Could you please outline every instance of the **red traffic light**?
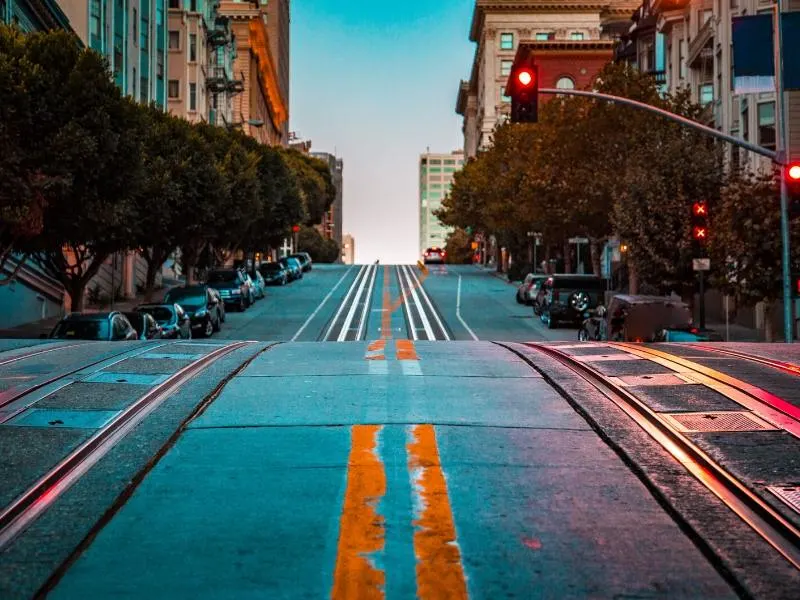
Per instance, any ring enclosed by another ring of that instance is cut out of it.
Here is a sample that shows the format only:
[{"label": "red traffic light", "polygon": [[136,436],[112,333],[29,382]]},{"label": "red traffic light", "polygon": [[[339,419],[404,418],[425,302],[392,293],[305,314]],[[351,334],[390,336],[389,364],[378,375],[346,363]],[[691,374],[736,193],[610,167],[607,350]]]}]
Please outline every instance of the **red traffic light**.
[{"label": "red traffic light", "polygon": [[800,182],[800,163],[795,163],[797,164],[792,164],[788,166],[786,170],[787,178],[790,182]]},{"label": "red traffic light", "polygon": [[697,226],[693,228],[693,238],[698,241],[706,241],[708,238],[708,228],[701,226]]},{"label": "red traffic light", "polygon": [[292,231],[295,233],[299,232],[300,231],[300,227],[299,225],[295,225],[292,227]]},{"label": "red traffic light", "polygon": [[708,210],[707,203],[703,202],[695,202],[693,205],[693,212],[694,216],[699,217],[708,217]]},{"label": "red traffic light", "polygon": [[521,86],[525,88],[529,87],[533,85],[535,81],[535,77],[533,72],[530,69],[524,68],[519,70],[516,77],[517,81]]}]

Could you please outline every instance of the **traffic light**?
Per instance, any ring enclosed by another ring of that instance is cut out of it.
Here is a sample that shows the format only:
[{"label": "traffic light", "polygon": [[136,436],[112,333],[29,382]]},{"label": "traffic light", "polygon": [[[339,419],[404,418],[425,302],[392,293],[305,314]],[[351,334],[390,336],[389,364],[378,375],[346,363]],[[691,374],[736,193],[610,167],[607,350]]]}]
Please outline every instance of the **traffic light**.
[{"label": "traffic light", "polygon": [[708,210],[708,204],[704,201],[698,201],[693,204],[692,209],[692,238],[695,245],[696,249],[702,249],[707,245],[709,237]]},{"label": "traffic light", "polygon": [[788,190],[788,202],[789,220],[800,218],[800,162],[794,162],[785,166],[785,178]]},{"label": "traffic light", "polygon": [[532,51],[520,48],[513,64],[506,87],[506,95],[511,97],[511,123],[536,123],[538,119],[538,103],[539,73],[538,68],[534,63]]}]

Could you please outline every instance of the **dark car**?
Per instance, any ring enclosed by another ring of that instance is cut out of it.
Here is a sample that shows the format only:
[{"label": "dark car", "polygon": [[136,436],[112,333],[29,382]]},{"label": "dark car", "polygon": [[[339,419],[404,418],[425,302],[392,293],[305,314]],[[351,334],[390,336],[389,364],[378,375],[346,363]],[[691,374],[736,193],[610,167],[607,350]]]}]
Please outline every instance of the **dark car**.
[{"label": "dark car", "polygon": [[312,270],[313,264],[310,254],[306,252],[295,253],[288,257],[298,260],[304,273]]},{"label": "dark car", "polygon": [[218,291],[206,285],[194,285],[171,289],[165,296],[164,304],[179,304],[191,321],[191,327],[193,335],[195,331],[204,337],[209,337],[215,332],[219,332],[225,319],[225,308]]},{"label": "dark car", "polygon": [[541,311],[541,319],[551,329],[557,327],[559,323],[579,324],[583,322],[585,313],[594,309],[603,304],[605,300],[605,292],[608,287],[608,280],[592,275],[555,274],[548,277],[541,286],[544,294]]},{"label": "dark car", "polygon": [[445,262],[446,253],[444,249],[437,247],[432,247],[427,249],[426,249],[423,255],[424,264],[444,264]]},{"label": "dark car", "polygon": [[137,339],[141,340],[162,339],[162,330],[160,326],[153,317],[153,316],[145,312],[125,312],[124,315],[134,328],[138,335]]},{"label": "dark car", "polygon": [[161,328],[162,338],[169,339],[191,339],[192,335],[191,319],[186,314],[180,305],[174,304],[146,304],[137,306],[134,310],[138,312],[146,313],[152,316]]},{"label": "dark car", "polygon": [[269,285],[286,285],[289,280],[289,271],[281,262],[264,262],[259,267],[259,271],[263,277],[266,284]]},{"label": "dark car", "polygon": [[136,330],[121,312],[105,312],[103,313],[72,313],[61,319],[50,334],[50,338],[61,339],[72,339],[102,341],[130,341],[138,339],[138,335]]},{"label": "dark car", "polygon": [[237,269],[217,269],[209,272],[207,278],[208,285],[219,291],[219,293],[226,307],[230,307],[240,311],[243,311],[251,305],[253,301],[253,295],[246,277],[243,272]]},{"label": "dark car", "polygon": [[280,264],[284,266],[287,270],[289,274],[289,281],[293,281],[303,278],[303,273],[302,268],[298,260],[294,258],[290,257],[284,257],[279,260]]},{"label": "dark car", "polygon": [[265,289],[266,285],[264,278],[258,270],[254,270],[253,272],[248,274],[248,277],[252,283],[254,293],[256,299],[263,299],[266,297],[266,293]]}]

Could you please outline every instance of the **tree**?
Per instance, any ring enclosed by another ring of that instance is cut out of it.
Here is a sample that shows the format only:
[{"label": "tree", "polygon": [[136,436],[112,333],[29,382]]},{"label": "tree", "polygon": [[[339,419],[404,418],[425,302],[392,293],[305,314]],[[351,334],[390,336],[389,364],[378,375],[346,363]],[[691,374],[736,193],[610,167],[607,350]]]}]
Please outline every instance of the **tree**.
[{"label": "tree", "polygon": [[447,238],[445,247],[446,255],[446,262],[452,264],[472,264],[473,251],[471,247],[471,238],[464,229],[457,228],[450,233]]},{"label": "tree", "polygon": [[[782,297],[782,251],[779,191],[775,173],[755,174],[744,172],[735,175],[722,190],[719,203],[711,213],[711,252],[715,283],[730,294],[736,295],[737,301],[748,304],[764,301],[767,316],[777,300]],[[800,217],[791,222],[792,265],[796,273],[800,268]],[[772,321],[768,318],[765,334],[768,342],[773,340]]]},{"label": "tree", "polygon": [[325,239],[314,227],[303,226],[298,234],[298,246],[300,251],[307,252],[310,254],[314,262],[321,263],[334,263],[340,258],[340,246],[333,240]]},{"label": "tree", "polygon": [[283,155],[297,183],[305,211],[303,223],[313,225],[321,223],[324,215],[335,199],[336,191],[329,168],[325,162],[293,149],[283,149]]},{"label": "tree", "polygon": [[73,310],[82,310],[86,285],[112,253],[130,247],[133,242],[134,199],[141,183],[141,141],[143,124],[140,111],[130,100],[122,99],[103,58],[96,52],[79,48],[73,35],[64,32],[26,34],[24,58],[37,75],[26,89],[33,117],[25,133],[32,141],[26,150],[27,165],[38,165],[39,174],[33,180],[43,183],[40,188],[45,208],[42,221],[44,234],[28,240],[24,247],[47,272],[62,283],[71,299]]}]

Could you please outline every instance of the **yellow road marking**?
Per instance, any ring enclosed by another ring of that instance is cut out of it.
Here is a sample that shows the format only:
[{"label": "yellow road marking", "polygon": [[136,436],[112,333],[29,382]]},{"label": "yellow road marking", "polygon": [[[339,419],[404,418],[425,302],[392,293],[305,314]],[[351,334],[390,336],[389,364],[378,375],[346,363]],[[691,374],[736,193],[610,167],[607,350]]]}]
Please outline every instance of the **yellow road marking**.
[{"label": "yellow road marking", "polygon": [[384,360],[386,359],[385,355],[386,339],[381,339],[373,342],[368,346],[367,352],[365,356],[366,360]]},{"label": "yellow road marking", "polygon": [[333,600],[374,599],[384,599],[385,573],[373,564],[369,556],[383,550],[385,541],[385,519],[377,513],[377,505],[386,493],[386,476],[383,462],[378,452],[378,435],[383,427],[378,425],[354,425],[351,434],[351,451],[348,463],[348,471],[344,505],[340,521],[340,529],[332,595]]},{"label": "yellow road marking", "polygon": [[415,476],[414,491],[419,497],[421,509],[415,521],[414,548],[417,561],[416,569],[417,595],[421,600],[466,599],[468,595],[459,547],[456,542],[456,533],[444,475],[440,462],[434,425],[415,425],[412,430],[413,439],[408,446],[410,471]]},{"label": "yellow road marking", "polygon": [[411,360],[415,361],[419,360],[413,340],[404,340],[406,339],[396,341],[396,358],[399,360]]}]

